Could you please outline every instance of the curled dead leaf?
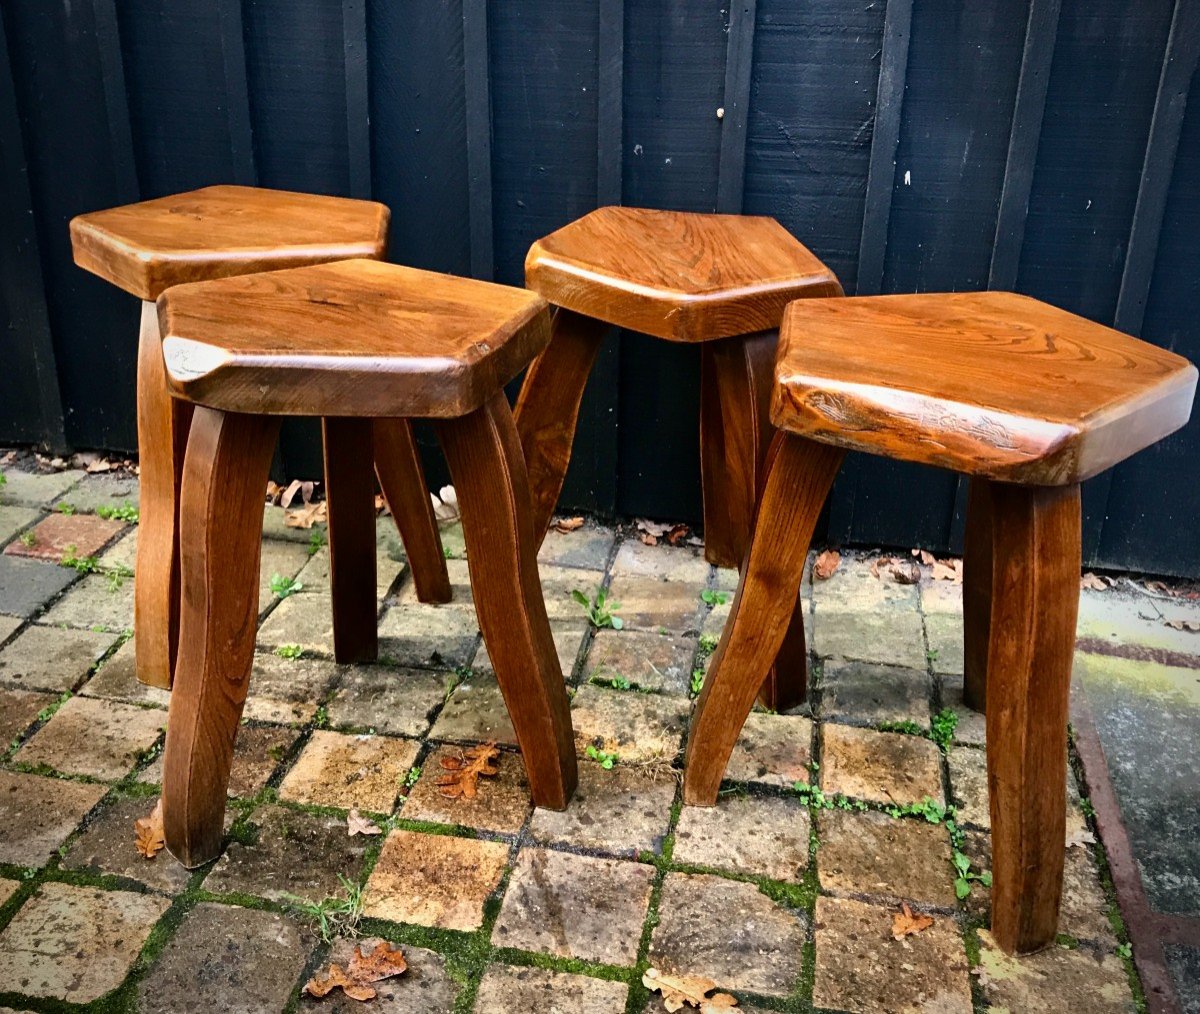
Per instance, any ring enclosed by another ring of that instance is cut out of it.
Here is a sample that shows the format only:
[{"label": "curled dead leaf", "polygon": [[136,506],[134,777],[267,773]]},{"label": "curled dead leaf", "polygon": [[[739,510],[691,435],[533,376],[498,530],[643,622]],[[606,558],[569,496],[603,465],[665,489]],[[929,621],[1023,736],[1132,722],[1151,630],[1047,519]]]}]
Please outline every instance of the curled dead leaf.
[{"label": "curled dead leaf", "polygon": [[737,1000],[729,994],[720,993],[710,997],[706,995],[717,987],[715,981],[701,976],[675,976],[664,973],[651,967],[642,977],[642,984],[652,992],[657,991],[661,993],[666,1011],[675,1012],[681,1010],[685,1005],[698,1008],[702,1014],[731,1009],[737,1006]]},{"label": "curled dead leaf", "polygon": [[352,808],[349,812],[347,819],[347,836],[363,835],[368,836],[380,834],[382,830],[379,826],[369,819],[361,816],[357,808]]},{"label": "curled dead leaf", "polygon": [[934,919],[927,915],[913,912],[907,903],[902,903],[902,908],[900,912],[893,913],[892,932],[893,939],[900,940],[907,936],[922,932],[934,924]]},{"label": "curled dead leaf", "polygon": [[290,528],[311,529],[315,523],[323,523],[327,521],[327,503],[323,501],[319,503],[309,503],[295,510],[288,510],[285,514],[285,526]]},{"label": "curled dead leaf", "polygon": [[366,1002],[378,995],[372,984],[404,973],[407,968],[402,949],[392,947],[387,941],[379,941],[370,951],[364,952],[361,945],[357,946],[345,968],[336,963],[331,964],[324,973],[318,972],[305,984],[303,992],[319,998],[324,997],[339,987],[351,999]]},{"label": "curled dead leaf", "polygon": [[449,773],[436,777],[439,794],[447,798],[475,798],[478,791],[478,781],[480,777],[495,777],[498,773],[498,768],[493,762],[499,758],[500,752],[495,743],[491,742],[461,751],[458,756],[443,757],[440,761],[441,767]]},{"label": "curled dead leaf", "polygon": [[835,550],[825,550],[817,556],[813,569],[814,576],[821,580],[829,579],[837,569],[840,563],[841,557],[839,552]]},{"label": "curled dead leaf", "polygon": [[1066,838],[1066,846],[1068,848],[1096,844],[1096,836],[1090,831],[1085,828],[1074,832]]},{"label": "curled dead leaf", "polygon": [[920,570],[914,562],[897,559],[889,569],[889,572],[895,582],[900,584],[907,585],[917,584],[920,579]]},{"label": "curled dead leaf", "polygon": [[449,485],[441,488],[436,495],[430,494],[435,517],[438,523],[443,526],[448,526],[458,521],[460,516],[457,495],[454,487]]},{"label": "curled dead leaf", "polygon": [[1080,581],[1080,586],[1081,590],[1104,590],[1109,586],[1102,578],[1092,572],[1088,572],[1083,575]]},{"label": "curled dead leaf", "polygon": [[134,821],[135,841],[135,847],[140,854],[147,859],[154,859],[158,853],[165,847],[165,834],[162,809],[162,801],[160,797],[149,816]]},{"label": "curled dead leaf", "polygon": [[377,514],[381,513],[388,516],[391,513],[388,505],[385,499],[382,495],[378,494],[375,497],[375,509]]},{"label": "curled dead leaf", "polygon": [[553,526],[557,532],[565,534],[576,530],[582,527],[584,523],[584,518],[578,515],[577,517],[561,518],[556,519]]},{"label": "curled dead leaf", "polygon": [[932,579],[937,580],[945,580],[957,584],[961,584],[963,579],[963,565],[961,559],[949,559],[941,562],[935,559],[932,565]]},{"label": "curled dead leaf", "polygon": [[658,543],[658,539],[654,536],[647,533],[641,533],[639,536],[639,541],[648,546],[656,546]]},{"label": "curled dead leaf", "polygon": [[684,524],[676,524],[669,529],[665,537],[669,545],[673,546],[677,546],[681,544],[687,539],[690,534],[690,527]]},{"label": "curled dead leaf", "polygon": [[1173,620],[1163,620],[1166,626],[1176,630],[1194,633],[1200,632],[1200,621],[1192,620],[1175,619]]}]

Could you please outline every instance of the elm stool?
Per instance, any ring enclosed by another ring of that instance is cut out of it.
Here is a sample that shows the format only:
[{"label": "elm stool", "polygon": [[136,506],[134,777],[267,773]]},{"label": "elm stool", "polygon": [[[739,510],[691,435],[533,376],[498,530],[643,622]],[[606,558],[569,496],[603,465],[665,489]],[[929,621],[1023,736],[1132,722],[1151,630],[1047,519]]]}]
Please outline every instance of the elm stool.
[{"label": "elm stool", "polygon": [[964,577],[965,683],[967,704],[986,713],[986,744],[993,852],[992,934],[1007,953],[1037,950],[1055,940],[1064,862],[1068,697],[1075,638],[1081,558],[1080,483],[1182,427],[1190,416],[1198,371],[1180,356],[1024,296],[991,292],[800,301],[786,308],[774,378],[770,419],[779,430],[770,447],[761,496],[737,595],[698,704],[686,756],[684,802],[713,806],[731,751],[754,702],[758,675],[780,649],[818,515],[847,448],[946,468],[970,476]]},{"label": "elm stool", "polygon": [[[169,689],[177,653],[179,605],[178,521],[179,486],[192,409],[191,403],[170,399],[166,390],[155,301],[166,288],[176,284],[352,258],[383,258],[389,215],[386,206],[373,202],[235,186],[214,187],[80,216],[70,223],[75,263],[143,300],[138,358],[137,411],[142,492],[135,587],[135,650],[137,678],[144,683]],[[404,421],[381,420],[375,434],[377,476],[403,540],[420,600],[445,603],[450,597],[449,580],[437,530],[411,432]],[[334,446],[333,457],[342,458],[345,449]],[[338,537],[331,523],[330,542]],[[339,439],[337,428],[327,438]]]},{"label": "elm stool", "polygon": [[[767,410],[778,329],[785,305],[798,298],[842,295],[836,276],[772,218],[690,213],[623,207],[603,207],[534,243],[526,259],[526,284],[555,306],[552,343],[527,372],[516,407],[516,419],[530,475],[536,531],[540,540],[550,522],[569,461],[583,391],[602,340],[613,325],[676,342],[701,345],[701,417],[700,434],[706,558],[717,566],[739,566],[748,542],[755,498],[770,433]],[[789,708],[797,691],[802,701],[805,650],[802,612],[799,608],[777,667],[766,669],[761,699],[772,708]]]},{"label": "elm stool", "polygon": [[535,804],[563,810],[576,784],[576,765],[568,702],[539,583],[526,468],[504,388],[550,341],[550,321],[545,301],[529,291],[367,260],[351,261],[175,286],[158,298],[166,381],[172,395],[195,408],[183,471],[181,514],[182,609],[177,677],[169,712],[162,794],[167,847],[188,868],[213,860],[219,850],[231,757],[247,690],[256,633],[262,494],[282,416],[307,415],[325,420],[330,524],[340,526],[330,559],[336,629],[357,658],[375,655],[376,621],[372,441],[378,419],[432,418],[458,493],[476,613],[523,755]]}]

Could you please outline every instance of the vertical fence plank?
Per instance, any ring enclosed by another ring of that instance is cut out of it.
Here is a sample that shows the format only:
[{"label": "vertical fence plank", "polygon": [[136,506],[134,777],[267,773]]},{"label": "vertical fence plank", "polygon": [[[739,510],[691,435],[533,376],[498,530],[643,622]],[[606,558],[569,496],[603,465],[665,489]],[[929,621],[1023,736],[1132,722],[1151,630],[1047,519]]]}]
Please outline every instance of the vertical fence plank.
[{"label": "vertical fence plank", "polygon": [[599,0],[597,99],[597,206],[620,204],[622,196],[622,151],[624,51],[624,0]]},{"label": "vertical fence plank", "polygon": [[731,5],[728,33],[721,140],[719,159],[716,211],[737,214],[742,212],[745,181],[746,146],[757,0],[737,0]]},{"label": "vertical fence plank", "polygon": [[487,11],[486,0],[463,0],[463,28],[467,153],[469,189],[468,197],[471,241],[471,272],[474,277],[489,280],[494,277],[494,257],[491,148],[491,113]]},{"label": "vertical fence plank", "polygon": [[118,23],[114,0],[92,0],[96,39],[112,157],[118,196],[121,203],[133,203],[139,199],[140,190],[134,156],[131,125]]},{"label": "vertical fence plank", "polygon": [[257,172],[253,143],[241,0],[219,0],[219,20],[223,69],[225,82],[225,105],[228,127],[230,154],[235,182],[249,186],[257,185]]},{"label": "vertical fence plank", "polygon": [[347,131],[349,170],[349,193],[353,198],[368,199],[372,196],[367,30],[365,0],[342,0],[345,59]]}]

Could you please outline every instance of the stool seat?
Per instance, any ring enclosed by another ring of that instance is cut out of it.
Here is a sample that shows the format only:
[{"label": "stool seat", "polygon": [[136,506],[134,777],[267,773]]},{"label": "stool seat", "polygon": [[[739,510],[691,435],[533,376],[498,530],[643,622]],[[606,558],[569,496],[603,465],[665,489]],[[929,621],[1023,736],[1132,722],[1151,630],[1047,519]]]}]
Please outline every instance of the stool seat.
[{"label": "stool seat", "polygon": [[76,264],[144,300],[153,301],[170,285],[357,257],[381,258],[385,250],[389,215],[387,207],[375,202],[237,186],[222,185],[88,214],[73,219],[70,226]]},{"label": "stool seat", "polygon": [[157,300],[169,388],[176,397],[227,411],[266,414],[377,417],[458,417],[474,410],[521,371],[549,342],[549,316],[545,300],[529,291],[370,260],[352,260],[172,287]]},{"label": "stool seat", "polygon": [[673,341],[701,342],[777,328],[784,305],[797,298],[812,295],[840,295],[841,289],[833,273],[772,218],[689,213],[625,207],[603,207],[535,242],[526,257],[526,284],[554,304],[608,323]]},{"label": "stool seat", "polygon": [[1197,380],[1197,369],[1178,355],[1028,297],[1003,291],[806,300],[789,305],[784,315],[771,411],[775,427],[839,446],[942,467],[990,479],[1034,485],[1070,485],[1095,475],[1178,429],[1188,420]]}]

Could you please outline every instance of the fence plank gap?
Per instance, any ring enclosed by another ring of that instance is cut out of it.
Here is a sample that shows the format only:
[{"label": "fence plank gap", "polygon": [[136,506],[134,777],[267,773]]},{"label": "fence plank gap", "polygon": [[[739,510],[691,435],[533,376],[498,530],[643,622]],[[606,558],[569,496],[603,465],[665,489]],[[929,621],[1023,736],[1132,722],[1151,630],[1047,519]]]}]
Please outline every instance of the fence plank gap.
[{"label": "fence plank gap", "polygon": [[349,196],[361,199],[370,199],[373,194],[370,125],[366,0],[342,0],[343,19],[349,182]]},{"label": "fence plank gap", "polygon": [[730,7],[728,34],[716,202],[716,212],[740,214],[743,208],[747,130],[750,98],[757,0],[741,0]]},{"label": "fence plank gap", "polygon": [[471,272],[474,277],[490,281],[494,276],[494,258],[491,147],[491,114],[487,9],[486,0],[463,0],[464,83],[465,89]]}]

